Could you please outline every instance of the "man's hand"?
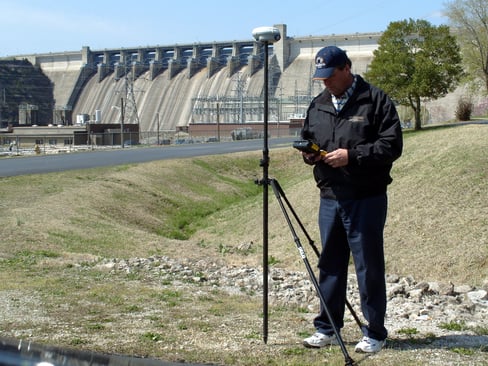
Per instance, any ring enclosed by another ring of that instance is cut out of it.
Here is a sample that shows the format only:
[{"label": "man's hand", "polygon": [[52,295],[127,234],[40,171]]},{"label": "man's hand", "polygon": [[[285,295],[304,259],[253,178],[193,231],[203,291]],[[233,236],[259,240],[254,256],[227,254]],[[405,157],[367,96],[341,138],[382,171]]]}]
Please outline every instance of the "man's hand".
[{"label": "man's hand", "polygon": [[313,153],[301,152],[302,155],[304,159],[308,164],[312,164],[312,165],[321,160],[322,156],[321,154],[317,153]]},{"label": "man's hand", "polygon": [[304,157],[305,161],[310,164],[314,164],[321,160],[330,166],[334,168],[338,168],[346,166],[349,162],[348,155],[348,150],[341,148],[325,154],[311,153],[302,152],[302,156]]},{"label": "man's hand", "polygon": [[325,163],[334,168],[344,167],[344,166],[348,165],[349,160],[348,157],[348,151],[349,150],[340,148],[340,149],[335,150],[326,154],[326,155],[322,157],[322,159]]}]

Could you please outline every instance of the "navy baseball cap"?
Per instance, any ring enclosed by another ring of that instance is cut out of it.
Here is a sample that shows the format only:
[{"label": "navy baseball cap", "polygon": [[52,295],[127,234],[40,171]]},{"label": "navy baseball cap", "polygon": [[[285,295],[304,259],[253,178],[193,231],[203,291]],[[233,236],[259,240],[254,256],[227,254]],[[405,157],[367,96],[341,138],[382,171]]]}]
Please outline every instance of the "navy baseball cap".
[{"label": "navy baseball cap", "polygon": [[326,79],[331,77],[336,67],[344,66],[346,63],[348,58],[345,51],[335,46],[328,46],[319,50],[315,58],[315,62],[316,70],[313,79]]}]

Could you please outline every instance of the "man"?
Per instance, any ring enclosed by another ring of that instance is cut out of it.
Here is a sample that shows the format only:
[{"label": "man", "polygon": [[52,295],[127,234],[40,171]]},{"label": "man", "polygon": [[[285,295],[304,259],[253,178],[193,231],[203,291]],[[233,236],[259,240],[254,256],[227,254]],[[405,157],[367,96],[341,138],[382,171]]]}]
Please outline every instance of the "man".
[{"label": "man", "polygon": [[316,70],[313,79],[322,80],[326,89],[313,100],[308,109],[302,132],[303,139],[311,141],[328,153],[309,154],[302,153],[305,162],[314,166],[314,177],[320,190],[319,226],[322,245],[322,250],[319,260],[319,284],[333,323],[328,318],[322,304],[319,315],[313,320],[317,332],[303,341],[305,347],[319,348],[336,342],[333,325],[340,331],[344,324],[343,319],[345,308],[349,257],[352,252],[358,282],[362,313],[368,324],[362,328],[363,336],[354,351],[370,353],[381,351],[388,333],[384,325],[386,309],[386,294],[383,232],[387,214],[387,185],[391,183],[390,171],[393,163],[401,155],[403,145],[400,121],[394,104],[384,92],[366,82],[362,77],[351,72],[351,62],[343,49],[329,45],[318,52],[315,59]]}]

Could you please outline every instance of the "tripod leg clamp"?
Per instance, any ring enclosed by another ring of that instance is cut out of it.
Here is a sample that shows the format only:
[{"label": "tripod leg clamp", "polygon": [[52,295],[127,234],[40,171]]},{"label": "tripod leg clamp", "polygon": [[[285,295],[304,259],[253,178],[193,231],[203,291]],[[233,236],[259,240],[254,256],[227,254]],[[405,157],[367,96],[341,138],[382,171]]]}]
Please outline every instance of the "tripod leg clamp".
[{"label": "tripod leg clamp", "polygon": [[[254,183],[257,185],[262,186],[260,185],[265,185],[265,181],[264,178],[262,179],[255,179]],[[271,179],[268,179],[267,184],[267,185],[271,185],[270,184]]]}]

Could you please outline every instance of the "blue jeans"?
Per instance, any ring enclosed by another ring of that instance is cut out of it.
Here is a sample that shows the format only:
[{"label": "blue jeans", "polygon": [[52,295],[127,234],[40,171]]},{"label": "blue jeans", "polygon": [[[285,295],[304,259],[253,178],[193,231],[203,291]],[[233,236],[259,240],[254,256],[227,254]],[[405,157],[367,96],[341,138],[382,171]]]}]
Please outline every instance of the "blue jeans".
[{"label": "blue jeans", "polygon": [[[387,331],[384,325],[384,321],[386,310],[386,297],[385,268],[383,242],[383,234],[387,211],[387,194],[353,200],[337,200],[321,198],[319,213],[319,224],[322,247],[322,251],[319,260],[319,284],[328,310],[338,331],[343,327],[347,285],[348,267],[351,252],[353,258],[357,277],[362,313],[368,324],[362,328],[364,335],[379,340],[384,340],[387,336]],[[318,331],[325,334],[333,334],[333,329],[321,303],[321,313],[314,319],[314,324]]]}]

